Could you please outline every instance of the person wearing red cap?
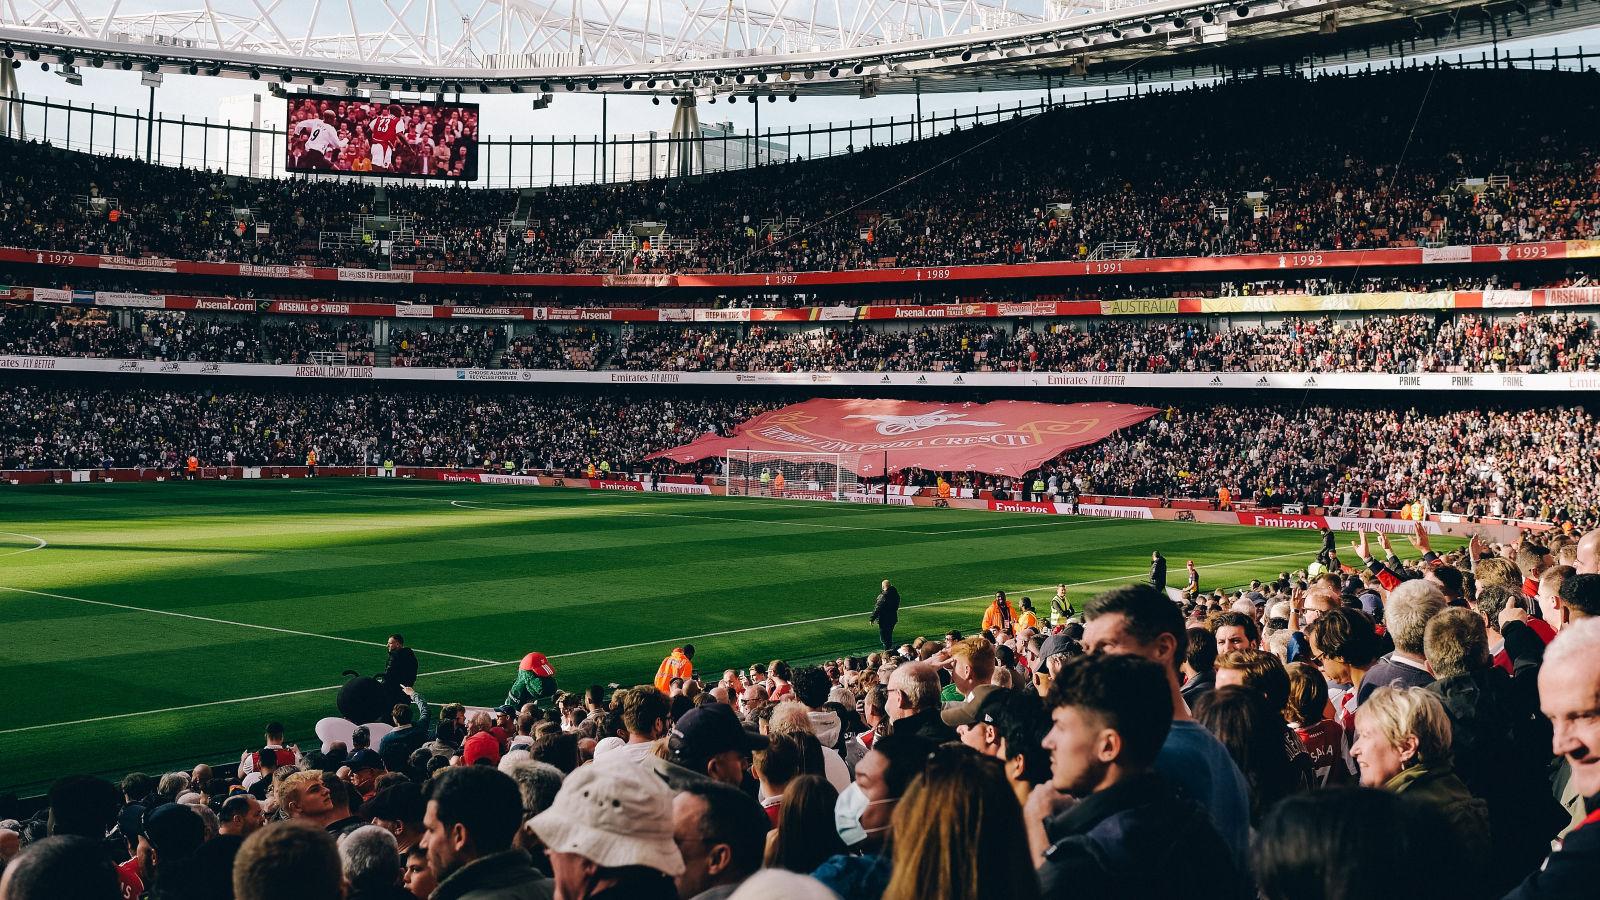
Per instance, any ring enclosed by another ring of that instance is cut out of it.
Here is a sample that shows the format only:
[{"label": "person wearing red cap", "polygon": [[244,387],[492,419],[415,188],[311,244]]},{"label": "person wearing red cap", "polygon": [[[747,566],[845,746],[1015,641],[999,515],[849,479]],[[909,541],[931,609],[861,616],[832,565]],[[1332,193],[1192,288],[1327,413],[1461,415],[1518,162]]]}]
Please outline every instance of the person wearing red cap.
[{"label": "person wearing red cap", "polygon": [[545,655],[537,652],[530,652],[521,661],[517,677],[510,689],[503,705],[519,708],[527,703],[554,696],[557,690],[556,685],[555,672]]}]

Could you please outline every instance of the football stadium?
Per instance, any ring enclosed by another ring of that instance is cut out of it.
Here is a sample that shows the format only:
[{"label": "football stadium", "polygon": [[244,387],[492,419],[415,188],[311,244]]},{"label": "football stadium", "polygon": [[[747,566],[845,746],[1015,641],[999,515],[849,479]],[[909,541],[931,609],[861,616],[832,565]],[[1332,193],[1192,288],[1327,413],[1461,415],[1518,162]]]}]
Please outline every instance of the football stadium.
[{"label": "football stadium", "polygon": [[1600,17],[1595,3],[1294,0],[858,0],[801,8],[785,2],[403,4],[17,0],[0,16],[0,900],[1034,900],[1038,898],[1592,898],[1600,873]]}]

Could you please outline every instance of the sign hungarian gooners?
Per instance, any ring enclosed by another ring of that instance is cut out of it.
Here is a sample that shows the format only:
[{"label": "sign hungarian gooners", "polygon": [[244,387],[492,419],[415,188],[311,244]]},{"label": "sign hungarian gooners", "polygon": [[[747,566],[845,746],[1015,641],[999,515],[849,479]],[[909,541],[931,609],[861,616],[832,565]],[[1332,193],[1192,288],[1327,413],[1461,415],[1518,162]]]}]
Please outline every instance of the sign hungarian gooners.
[{"label": "sign hungarian gooners", "polygon": [[1159,411],[1153,408],[1119,403],[1056,404],[1018,401],[943,404],[911,401],[815,399],[762,414],[738,426],[730,437],[707,434],[689,444],[651,454],[683,463],[724,455],[730,450],[861,454],[859,475],[881,477],[882,453],[888,452],[890,469],[916,468],[938,471],[970,471],[1016,477],[1065,451],[1100,441],[1117,430],[1142,422]]}]

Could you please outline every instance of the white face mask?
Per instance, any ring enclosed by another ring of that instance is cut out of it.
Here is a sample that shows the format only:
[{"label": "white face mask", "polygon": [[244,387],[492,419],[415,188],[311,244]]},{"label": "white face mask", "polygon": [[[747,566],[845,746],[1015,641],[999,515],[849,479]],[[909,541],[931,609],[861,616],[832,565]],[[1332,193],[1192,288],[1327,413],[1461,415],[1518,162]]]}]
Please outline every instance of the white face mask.
[{"label": "white face mask", "polygon": [[869,800],[857,783],[851,783],[839,796],[836,802],[834,814],[836,830],[840,838],[846,846],[854,846],[864,841],[873,833],[887,830],[888,826],[868,830],[861,825],[861,817],[868,808],[876,805],[896,802],[897,798],[888,798],[880,800]]}]

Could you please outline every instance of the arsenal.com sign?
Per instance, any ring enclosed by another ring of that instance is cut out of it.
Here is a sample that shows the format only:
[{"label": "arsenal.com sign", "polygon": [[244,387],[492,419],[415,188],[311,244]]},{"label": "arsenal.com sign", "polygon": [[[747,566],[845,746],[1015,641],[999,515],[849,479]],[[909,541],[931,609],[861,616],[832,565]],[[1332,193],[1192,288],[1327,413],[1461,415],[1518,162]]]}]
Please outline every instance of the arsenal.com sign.
[{"label": "arsenal.com sign", "polygon": [[709,434],[687,445],[652,454],[684,463],[724,455],[730,450],[861,454],[859,475],[880,475],[882,453],[888,452],[890,469],[919,468],[936,471],[970,471],[1017,476],[1068,450],[1094,443],[1119,430],[1146,420],[1158,411],[1149,407],[1112,403],[1057,404],[1014,401],[942,404],[906,401],[818,399],[768,412],[740,425],[730,438]]}]

